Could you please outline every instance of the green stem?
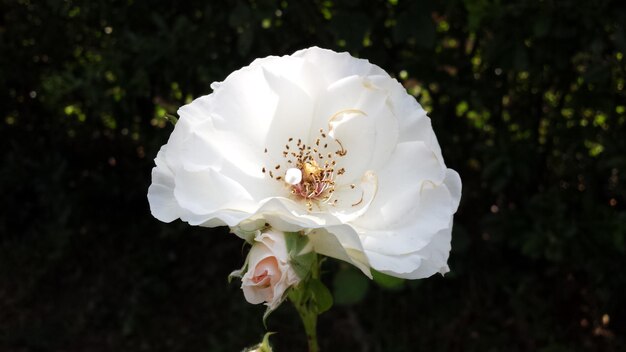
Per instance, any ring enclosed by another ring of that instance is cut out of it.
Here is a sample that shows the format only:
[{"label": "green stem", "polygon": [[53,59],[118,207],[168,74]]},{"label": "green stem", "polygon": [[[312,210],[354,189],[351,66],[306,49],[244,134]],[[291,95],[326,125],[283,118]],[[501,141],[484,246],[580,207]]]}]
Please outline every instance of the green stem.
[{"label": "green stem", "polygon": [[[308,350],[310,352],[319,352],[319,347],[317,339],[317,318],[318,314],[316,305],[311,299],[307,292],[305,292],[301,285],[301,288],[292,290],[289,295],[289,298],[294,305],[301,319],[307,336]],[[310,278],[306,279],[319,279],[320,272],[318,255],[316,255],[311,267]]]},{"label": "green stem", "polygon": [[300,316],[304,326],[307,337],[308,347],[309,352],[319,352],[319,348],[317,340],[317,313],[309,309],[304,305],[296,305],[296,308]]}]

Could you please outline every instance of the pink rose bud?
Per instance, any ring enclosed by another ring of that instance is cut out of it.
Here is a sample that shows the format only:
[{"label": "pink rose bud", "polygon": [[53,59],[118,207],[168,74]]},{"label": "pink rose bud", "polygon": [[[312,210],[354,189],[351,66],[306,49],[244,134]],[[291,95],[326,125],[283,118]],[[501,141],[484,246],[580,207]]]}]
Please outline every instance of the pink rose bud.
[{"label": "pink rose bud", "polygon": [[247,272],[242,276],[242,289],[245,297],[248,302],[254,304],[264,303],[271,309],[275,309],[282,302],[285,291],[290,287],[297,284],[300,280],[289,263],[289,259],[286,246],[284,234],[281,232],[270,230],[255,237],[255,242],[249,253]]}]

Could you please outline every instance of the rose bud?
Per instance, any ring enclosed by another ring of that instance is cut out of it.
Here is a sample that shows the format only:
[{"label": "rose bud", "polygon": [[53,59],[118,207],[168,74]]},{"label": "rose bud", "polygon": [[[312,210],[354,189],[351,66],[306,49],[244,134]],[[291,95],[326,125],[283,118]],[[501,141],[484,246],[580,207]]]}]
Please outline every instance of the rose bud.
[{"label": "rose bud", "polygon": [[242,278],[242,289],[245,297],[248,302],[254,304],[264,303],[272,310],[279,306],[283,299],[286,290],[290,287],[299,283],[300,279],[296,274],[289,262],[289,257],[286,246],[285,235],[281,232],[272,230],[260,234],[255,237],[253,245],[249,253],[247,271]]}]

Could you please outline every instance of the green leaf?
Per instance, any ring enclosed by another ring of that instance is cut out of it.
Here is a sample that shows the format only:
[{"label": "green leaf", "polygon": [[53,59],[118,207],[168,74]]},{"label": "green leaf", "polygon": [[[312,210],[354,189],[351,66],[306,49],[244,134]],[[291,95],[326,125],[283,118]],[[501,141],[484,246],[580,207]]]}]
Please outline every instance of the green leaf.
[{"label": "green leaf", "polygon": [[331,308],[333,304],[333,298],[328,288],[318,279],[311,279],[308,286],[318,314],[320,314]]},{"label": "green leaf", "polygon": [[375,282],[380,286],[387,289],[394,290],[399,290],[404,286],[405,280],[400,278],[394,277],[377,271],[372,268],[372,275]]},{"label": "green leaf", "polygon": [[335,303],[342,305],[348,305],[360,302],[365,296],[369,287],[369,280],[360,272],[350,267],[340,271],[335,276],[333,282]]}]

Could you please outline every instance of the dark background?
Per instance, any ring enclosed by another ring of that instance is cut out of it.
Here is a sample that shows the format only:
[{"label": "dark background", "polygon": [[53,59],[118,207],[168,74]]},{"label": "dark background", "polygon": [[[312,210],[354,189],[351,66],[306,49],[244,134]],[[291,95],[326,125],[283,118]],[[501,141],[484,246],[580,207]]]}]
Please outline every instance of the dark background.
[{"label": "dark background", "polygon": [[[465,191],[455,221],[449,274],[387,288],[355,278],[350,269],[333,261],[326,262],[324,279],[337,294],[337,305],[319,318],[321,342],[324,351],[626,351],[626,187],[626,7],[623,1],[525,1],[459,0],[441,1],[367,0],[333,1],[142,1],[0,0],[0,351],[238,351],[261,340],[263,307],[246,304],[237,282],[227,285],[226,274],[241,266],[245,253],[239,240],[225,230],[192,227],[180,222],[161,224],[150,215],[146,196],[153,159],[173,128],[163,117],[192,99],[210,92],[209,85],[260,56],[289,54],[313,44],[369,59],[397,77],[429,112],[448,165],[460,173]],[[292,306],[284,305],[267,320],[278,351],[305,350],[304,334]]]}]

